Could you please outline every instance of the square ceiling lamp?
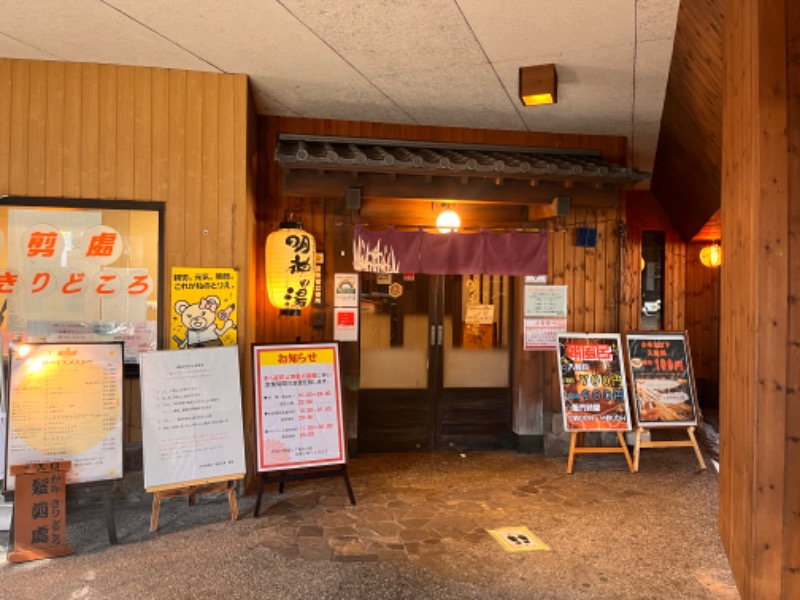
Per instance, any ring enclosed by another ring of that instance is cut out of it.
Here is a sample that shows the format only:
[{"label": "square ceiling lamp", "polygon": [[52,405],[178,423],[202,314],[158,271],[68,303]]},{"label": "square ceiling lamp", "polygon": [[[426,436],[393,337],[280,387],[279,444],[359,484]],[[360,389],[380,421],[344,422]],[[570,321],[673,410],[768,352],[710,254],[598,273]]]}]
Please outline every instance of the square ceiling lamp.
[{"label": "square ceiling lamp", "polygon": [[557,101],[557,75],[554,63],[536,66],[522,67],[519,70],[519,95],[523,105],[527,106],[549,104],[555,104]]}]

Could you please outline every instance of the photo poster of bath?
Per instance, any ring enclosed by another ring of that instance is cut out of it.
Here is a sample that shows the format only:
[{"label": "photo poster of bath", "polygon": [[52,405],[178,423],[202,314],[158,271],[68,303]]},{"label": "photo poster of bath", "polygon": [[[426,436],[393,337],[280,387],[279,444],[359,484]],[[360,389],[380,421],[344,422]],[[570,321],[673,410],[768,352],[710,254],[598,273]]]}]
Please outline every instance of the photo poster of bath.
[{"label": "photo poster of bath", "polygon": [[642,428],[659,427],[684,427],[696,425],[698,418],[696,394],[688,336],[685,332],[669,332],[647,333],[632,332],[625,336],[632,393],[637,424]]},{"label": "photo poster of bath", "polygon": [[183,349],[224,346],[232,346],[237,344],[237,315],[236,308],[238,273],[234,268],[199,268],[173,267],[171,271],[170,284],[171,293],[170,312],[170,349]]}]

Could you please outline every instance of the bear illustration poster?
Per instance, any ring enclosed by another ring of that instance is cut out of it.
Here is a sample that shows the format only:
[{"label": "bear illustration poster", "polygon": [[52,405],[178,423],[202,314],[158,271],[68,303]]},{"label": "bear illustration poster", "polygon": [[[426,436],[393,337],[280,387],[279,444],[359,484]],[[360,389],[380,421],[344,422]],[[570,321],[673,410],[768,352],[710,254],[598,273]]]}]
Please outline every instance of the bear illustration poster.
[{"label": "bear illustration poster", "polygon": [[170,349],[183,349],[203,347],[230,346],[237,344],[237,317],[236,306],[237,284],[237,270],[228,268],[195,268],[173,267],[171,273],[171,314]]}]

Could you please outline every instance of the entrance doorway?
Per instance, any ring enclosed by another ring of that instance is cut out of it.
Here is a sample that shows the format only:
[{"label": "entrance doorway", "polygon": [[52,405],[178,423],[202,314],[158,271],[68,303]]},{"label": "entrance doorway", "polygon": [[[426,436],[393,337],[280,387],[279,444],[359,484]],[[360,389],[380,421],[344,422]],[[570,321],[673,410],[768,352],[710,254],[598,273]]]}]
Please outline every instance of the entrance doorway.
[{"label": "entrance doorway", "polygon": [[507,276],[470,275],[386,275],[363,273],[362,278],[360,356],[360,383],[358,425],[359,450],[370,451],[502,449],[513,447],[510,376],[511,354],[512,279]]}]

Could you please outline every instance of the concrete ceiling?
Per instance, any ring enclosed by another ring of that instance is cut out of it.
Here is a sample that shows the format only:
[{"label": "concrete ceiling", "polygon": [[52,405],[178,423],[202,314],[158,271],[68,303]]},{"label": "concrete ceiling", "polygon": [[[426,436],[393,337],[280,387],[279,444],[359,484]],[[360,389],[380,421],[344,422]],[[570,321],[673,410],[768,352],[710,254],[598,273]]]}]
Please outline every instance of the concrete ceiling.
[{"label": "concrete ceiling", "polygon": [[[251,81],[258,113],[264,114],[430,125],[626,136],[630,139],[631,166],[648,171],[652,170],[680,0],[351,0],[1,0],[0,5],[0,57],[109,63],[247,74]],[[557,105],[524,108],[517,97],[518,67],[555,62],[559,80]]]}]

